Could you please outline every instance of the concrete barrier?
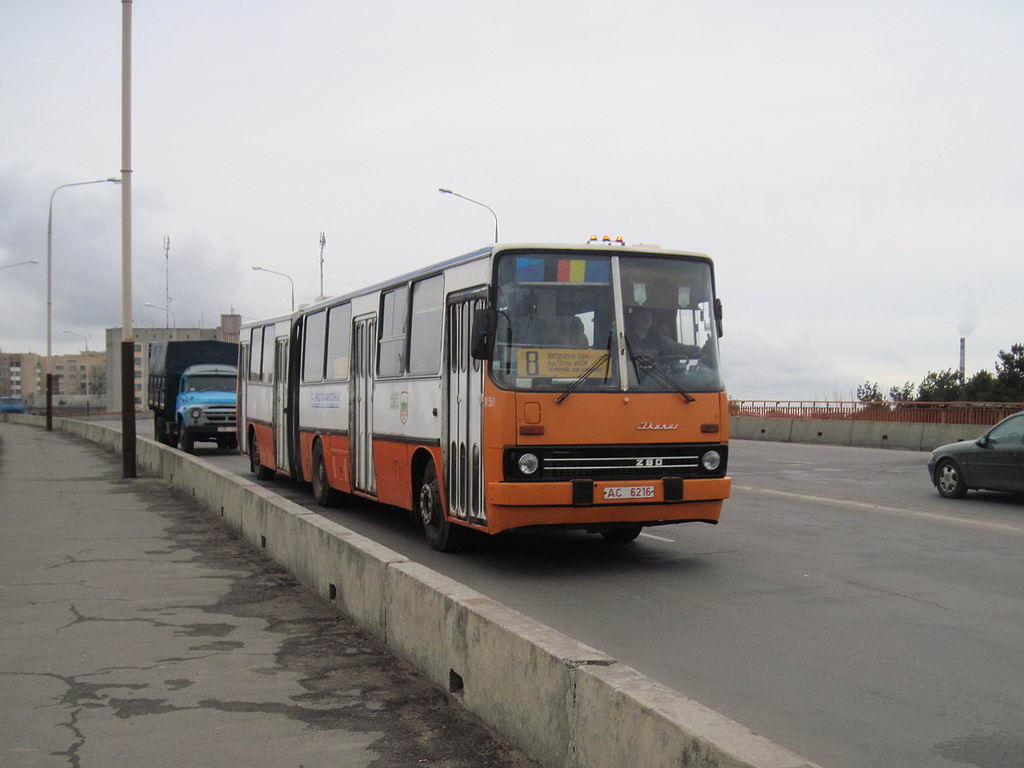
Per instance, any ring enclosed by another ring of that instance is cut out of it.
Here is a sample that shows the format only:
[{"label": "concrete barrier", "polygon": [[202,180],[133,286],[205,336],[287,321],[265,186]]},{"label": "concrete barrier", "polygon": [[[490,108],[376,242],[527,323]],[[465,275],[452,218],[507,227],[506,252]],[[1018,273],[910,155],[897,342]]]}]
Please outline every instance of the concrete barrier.
[{"label": "concrete barrier", "polygon": [[730,419],[730,433],[733,438],[742,439],[863,447],[886,448],[916,451],[930,451],[942,445],[964,439],[975,439],[986,431],[988,427],[973,425],[952,425],[867,421],[821,420],[733,416]]},{"label": "concrete barrier", "polygon": [[835,420],[812,420],[794,419],[792,427],[792,442],[850,446],[852,439],[852,422]]},{"label": "concrete barrier", "polygon": [[[617,768],[634,765],[649,768],[814,768],[814,764],[589,647],[479,593],[281,497],[256,483],[212,466],[198,458],[144,438],[137,438],[138,472],[157,476],[191,497],[241,537],[289,570],[303,583],[382,640],[394,652],[413,663],[456,700],[542,765],[554,768]],[[120,452],[121,433],[98,424],[57,418],[54,427]],[[41,417],[7,417],[8,421],[45,426]]]}]

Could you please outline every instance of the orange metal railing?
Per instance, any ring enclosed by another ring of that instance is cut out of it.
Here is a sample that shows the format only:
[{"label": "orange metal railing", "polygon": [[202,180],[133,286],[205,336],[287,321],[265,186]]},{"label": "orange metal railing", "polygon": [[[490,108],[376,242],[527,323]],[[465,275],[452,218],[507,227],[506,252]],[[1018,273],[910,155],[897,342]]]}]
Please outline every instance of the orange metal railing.
[{"label": "orange metal railing", "polygon": [[731,400],[730,405],[730,415],[763,418],[784,418],[896,422],[905,423],[964,424],[984,426],[992,425],[1009,415],[1024,410],[1024,403],[978,403],[956,402],[887,402],[865,403],[856,401],[754,400]]}]

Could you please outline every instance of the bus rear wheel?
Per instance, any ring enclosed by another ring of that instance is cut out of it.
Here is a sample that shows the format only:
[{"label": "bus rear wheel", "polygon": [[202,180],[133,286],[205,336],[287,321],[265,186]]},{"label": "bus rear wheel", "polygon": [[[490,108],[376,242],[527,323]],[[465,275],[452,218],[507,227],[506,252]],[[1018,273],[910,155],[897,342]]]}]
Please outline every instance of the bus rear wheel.
[{"label": "bus rear wheel", "polygon": [[274,472],[261,463],[258,443],[254,431],[249,434],[249,445],[250,471],[255,475],[258,480],[269,480],[273,478]]},{"label": "bus rear wheel", "polygon": [[440,495],[436,470],[432,462],[424,470],[417,502],[417,509],[427,542],[435,549],[444,552],[454,552],[464,547],[470,535],[470,531],[462,526],[452,523],[445,517]]},{"label": "bus rear wheel", "polygon": [[329,485],[322,443],[318,440],[315,445],[313,454],[312,483],[314,495],[318,504],[325,507],[335,505],[338,500],[338,492]]}]

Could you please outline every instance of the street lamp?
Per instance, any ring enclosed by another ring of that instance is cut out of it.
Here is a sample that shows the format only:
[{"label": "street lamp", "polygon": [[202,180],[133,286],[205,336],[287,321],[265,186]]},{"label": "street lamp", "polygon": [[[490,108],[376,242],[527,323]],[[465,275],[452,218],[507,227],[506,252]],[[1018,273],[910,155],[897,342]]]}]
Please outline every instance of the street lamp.
[{"label": "street lamp", "polygon": [[255,271],[261,271],[266,272],[284,277],[288,279],[291,285],[291,310],[293,313],[295,308],[294,295],[294,282],[290,276],[284,273],[258,266],[254,266],[251,268]]},{"label": "street lamp", "polygon": [[119,178],[109,178],[61,185],[54,189],[50,197],[47,232],[47,356],[52,356],[52,221],[53,201],[56,194],[59,190],[70,187],[101,183],[122,183]]},{"label": "street lamp", "polygon": [[7,264],[0,264],[0,269],[3,269],[22,265],[31,264],[38,264],[40,260],[36,259],[29,260]]},{"label": "street lamp", "polygon": [[166,321],[166,315],[170,315],[171,320],[173,324],[173,328],[177,329],[176,328],[176,319],[173,312],[169,311],[169,307],[160,306],[149,302],[145,302],[144,306],[157,309],[165,312],[165,323]]},{"label": "street lamp", "polygon": [[494,218],[495,226],[494,242],[498,243],[498,217],[491,207],[481,202],[465,196],[446,188],[439,188],[438,191],[443,194],[447,194],[455,196],[485,208],[491,213]]},{"label": "street lamp", "polygon": [[88,352],[89,350],[89,337],[88,335],[75,332],[68,329],[62,329],[62,333],[77,336],[81,338],[85,341],[85,351]]}]

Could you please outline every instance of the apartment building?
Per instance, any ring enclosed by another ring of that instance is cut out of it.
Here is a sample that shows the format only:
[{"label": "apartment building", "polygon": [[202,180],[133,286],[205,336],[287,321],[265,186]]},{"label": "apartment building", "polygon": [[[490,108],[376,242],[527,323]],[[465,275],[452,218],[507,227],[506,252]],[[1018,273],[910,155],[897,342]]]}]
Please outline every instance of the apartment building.
[{"label": "apartment building", "polygon": [[33,353],[0,353],[0,396],[22,396],[30,402],[36,399],[45,399],[47,374],[54,374],[54,395],[78,395],[97,394],[105,391],[106,381],[105,373],[106,357],[105,352],[84,350],[76,354],[55,355],[49,358]]}]

